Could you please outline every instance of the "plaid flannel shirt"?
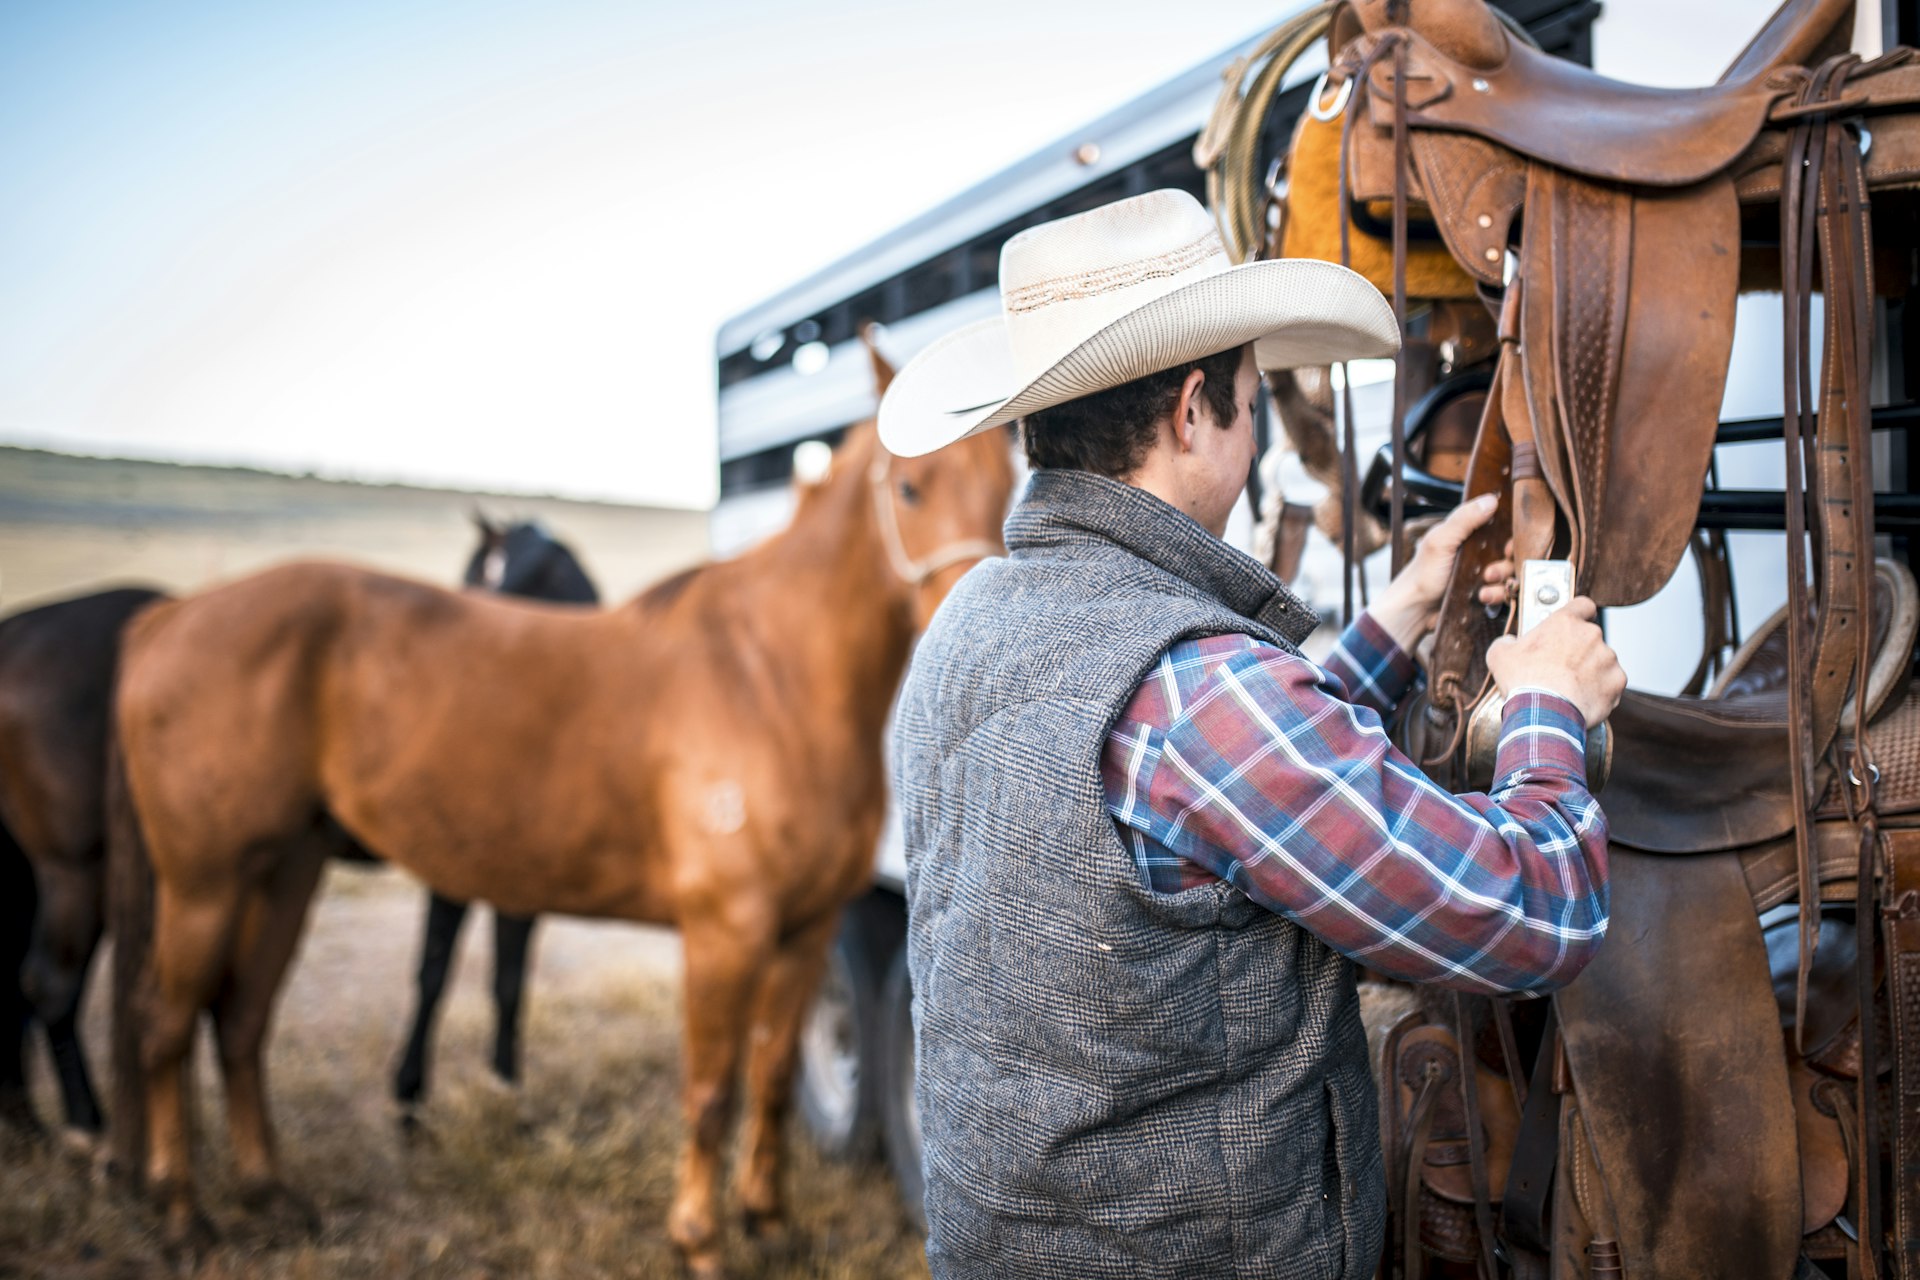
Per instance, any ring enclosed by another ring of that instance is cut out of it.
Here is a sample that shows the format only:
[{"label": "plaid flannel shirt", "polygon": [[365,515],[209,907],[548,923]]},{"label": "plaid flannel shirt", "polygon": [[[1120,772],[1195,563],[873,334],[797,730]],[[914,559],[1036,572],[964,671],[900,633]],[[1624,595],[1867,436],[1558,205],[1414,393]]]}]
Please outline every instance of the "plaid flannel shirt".
[{"label": "plaid flannel shirt", "polygon": [[1381,722],[1412,684],[1415,664],[1370,617],[1363,613],[1344,633],[1324,666],[1239,634],[1174,644],[1143,681],[1107,738],[1102,766],[1107,808],[1151,889],[1170,893],[1224,877],[1265,907],[1291,918],[1346,956],[1388,976],[1475,992],[1540,993],[1568,983],[1596,952],[1608,922],[1606,821],[1585,783],[1584,725],[1574,705],[1546,692],[1519,692],[1507,701],[1492,793],[1455,796],[1439,787],[1388,741]]}]

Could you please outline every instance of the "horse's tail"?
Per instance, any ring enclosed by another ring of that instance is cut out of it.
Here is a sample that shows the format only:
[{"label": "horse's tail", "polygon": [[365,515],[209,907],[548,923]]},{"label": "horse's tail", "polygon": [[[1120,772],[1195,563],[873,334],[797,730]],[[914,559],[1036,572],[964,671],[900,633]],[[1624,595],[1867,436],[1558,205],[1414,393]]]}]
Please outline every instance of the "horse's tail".
[{"label": "horse's tail", "polygon": [[138,816],[129,790],[125,758],[116,724],[109,729],[107,778],[108,920],[113,943],[111,985],[113,1088],[114,1104],[110,1114],[111,1158],[118,1172],[138,1188],[144,1179],[147,1147],[146,1085],[142,1051],[145,1006],[144,991],[153,927],[154,877]]}]

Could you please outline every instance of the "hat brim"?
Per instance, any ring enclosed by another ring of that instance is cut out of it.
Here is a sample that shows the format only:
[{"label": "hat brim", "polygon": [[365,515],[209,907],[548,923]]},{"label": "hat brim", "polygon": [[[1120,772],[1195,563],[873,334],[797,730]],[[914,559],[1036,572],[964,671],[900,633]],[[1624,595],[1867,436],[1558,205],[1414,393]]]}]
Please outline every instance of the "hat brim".
[{"label": "hat brim", "polygon": [[1399,349],[1399,333],[1390,305],[1366,278],[1337,264],[1307,259],[1279,259],[1239,265],[1178,287],[1107,324],[1033,379],[1020,386],[1004,318],[996,317],[960,328],[929,345],[900,371],[881,403],[878,419],[882,444],[898,456],[918,456],[1037,411],[1250,342],[1262,371],[1391,356]]}]

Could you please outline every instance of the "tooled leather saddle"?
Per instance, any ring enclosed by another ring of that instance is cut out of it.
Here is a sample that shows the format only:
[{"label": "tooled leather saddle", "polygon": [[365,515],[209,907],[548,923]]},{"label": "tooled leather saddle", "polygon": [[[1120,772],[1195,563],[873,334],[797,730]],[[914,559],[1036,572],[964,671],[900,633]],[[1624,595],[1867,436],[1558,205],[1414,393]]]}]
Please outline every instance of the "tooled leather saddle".
[{"label": "tooled leather saddle", "polygon": [[[1579,589],[1605,607],[1643,601],[1667,582],[1692,537],[1725,389],[1737,297],[1744,287],[1783,293],[1788,601],[1770,641],[1780,675],[1759,694],[1728,683],[1716,700],[1630,697],[1613,718],[1615,777],[1601,801],[1614,822],[1614,937],[1590,970],[1553,1001],[1549,1019],[1502,1010],[1419,1020],[1390,1040],[1383,1097],[1390,1162],[1422,1149],[1395,1188],[1401,1273],[1452,1257],[1492,1276],[1791,1275],[1801,1255],[1845,1257],[1851,1274],[1920,1280],[1920,819],[1920,751],[1907,750],[1912,581],[1895,567],[1875,574],[1870,439],[1876,309],[1909,294],[1920,218],[1920,62],[1905,48],[1866,61],[1851,54],[1852,0],[1787,0],[1714,86],[1676,91],[1613,82],[1532,48],[1480,0],[1355,0],[1328,13],[1330,69],[1295,137],[1338,163],[1338,235],[1317,234],[1312,210],[1288,208],[1279,239],[1290,253],[1314,239],[1370,272],[1405,321],[1414,303],[1477,291],[1497,320],[1499,348],[1463,490],[1499,496],[1497,517],[1463,550],[1429,657],[1427,703],[1406,721],[1402,745],[1460,785],[1464,726],[1489,687],[1484,652],[1507,624],[1474,600],[1484,567],[1502,557],[1571,559]],[[1405,360],[1394,413],[1389,545],[1402,552]],[[1424,224],[1457,271],[1449,278],[1409,233]],[[1421,1205],[1455,1205],[1450,1237]],[[1824,349],[1812,349],[1814,297],[1822,299]]]}]

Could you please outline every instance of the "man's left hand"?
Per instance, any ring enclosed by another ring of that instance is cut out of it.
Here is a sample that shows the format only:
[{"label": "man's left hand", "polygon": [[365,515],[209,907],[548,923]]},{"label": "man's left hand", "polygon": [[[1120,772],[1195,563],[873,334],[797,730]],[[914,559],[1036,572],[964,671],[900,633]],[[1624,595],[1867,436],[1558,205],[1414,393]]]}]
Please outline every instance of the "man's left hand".
[{"label": "man's left hand", "polygon": [[[1488,494],[1458,507],[1427,533],[1418,544],[1410,561],[1367,610],[1378,624],[1408,653],[1434,624],[1461,547],[1470,535],[1491,520],[1497,507],[1497,497]],[[1505,603],[1514,571],[1509,541],[1506,557],[1487,567],[1478,595],[1483,604],[1496,607]]]}]

